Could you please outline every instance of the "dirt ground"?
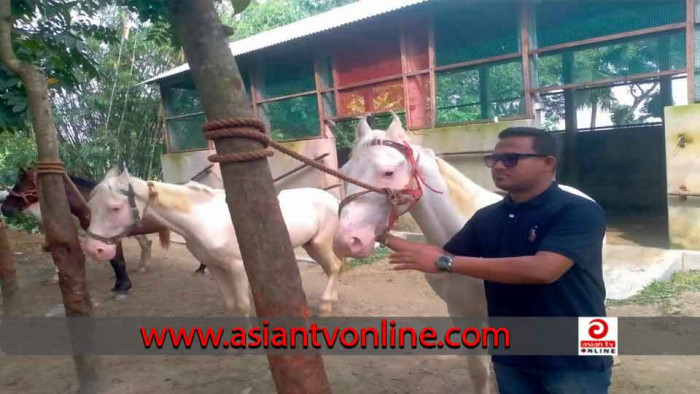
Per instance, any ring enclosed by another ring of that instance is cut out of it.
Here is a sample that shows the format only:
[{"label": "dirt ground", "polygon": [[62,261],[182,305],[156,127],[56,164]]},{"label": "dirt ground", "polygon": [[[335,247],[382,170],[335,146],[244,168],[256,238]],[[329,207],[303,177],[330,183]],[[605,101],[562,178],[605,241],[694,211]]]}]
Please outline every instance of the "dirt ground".
[{"label": "dirt ground", "polygon": [[[167,252],[154,243],[150,272],[139,274],[136,265],[140,250],[134,240],[126,240],[125,247],[133,289],[126,300],[115,300],[110,290],[113,282],[111,266],[88,261],[88,277],[96,315],[172,316],[221,315],[223,307],[213,282],[206,276],[192,276],[198,264],[183,245],[173,244]],[[265,357],[261,356],[139,356],[104,356],[99,359],[99,369],[108,393],[225,393],[243,394],[275,392]],[[462,358],[454,356],[325,356],[324,361],[334,393],[441,393],[471,393]],[[384,261],[348,269],[341,276],[336,316],[447,316],[446,308],[430,289],[420,273],[409,272],[393,273]],[[611,393],[696,393],[700,384],[700,357],[640,357],[626,356],[614,369]],[[20,357],[0,356],[0,393],[67,393],[76,382],[71,358],[62,356]],[[40,236],[11,232],[11,243],[15,255],[25,314],[44,315],[62,303],[57,285],[42,285],[53,273],[49,256],[40,251]],[[325,276],[319,266],[307,263],[299,263],[309,304],[315,308],[325,283]],[[609,309],[609,314],[620,316],[648,316],[661,314],[655,306],[628,305]],[[700,316],[700,293],[685,293],[679,303],[681,315]]]}]

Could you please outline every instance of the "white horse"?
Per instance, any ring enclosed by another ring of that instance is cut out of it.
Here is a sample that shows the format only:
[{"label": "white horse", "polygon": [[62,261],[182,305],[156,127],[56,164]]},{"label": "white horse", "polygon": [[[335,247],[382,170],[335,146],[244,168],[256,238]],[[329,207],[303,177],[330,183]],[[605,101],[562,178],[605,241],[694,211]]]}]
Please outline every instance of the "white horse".
[{"label": "white horse", "polygon": [[[165,226],[183,237],[190,252],[202,263],[206,265],[217,284],[228,312],[245,316],[250,313],[249,288],[241,254],[225,196],[225,191],[211,188],[195,182],[179,185],[146,181],[130,176],[125,169],[121,174],[114,167],[95,189],[88,203],[92,216],[85,249],[94,259],[105,260],[114,255],[114,246],[94,238],[119,238],[136,222],[135,217],[147,217]],[[337,212],[339,203],[336,197],[323,190],[310,188],[283,190],[278,196],[280,207],[294,247],[301,246],[324,270],[328,278],[319,309],[321,314],[330,314],[333,302],[337,301],[338,277],[342,262],[334,253],[332,247],[333,238],[338,228]]]},{"label": "white horse", "polygon": [[[419,172],[425,180],[422,196],[410,213],[421,229],[428,243],[441,247],[464,226],[467,221],[479,209],[503,199],[500,195],[489,191],[470,180],[453,167],[435,155],[432,150],[416,145],[410,145]],[[380,188],[403,189],[412,183],[411,164],[407,159],[405,150],[397,148],[409,143],[409,139],[396,114],[387,131],[371,129],[366,119],[362,119],[357,128],[351,158],[341,169],[343,173]],[[385,230],[392,210],[385,195],[370,193],[347,202],[340,213],[340,227],[333,244],[337,254],[343,257],[366,257],[373,252],[376,236]],[[446,302],[450,316],[487,316],[483,280],[461,275],[425,274],[427,281],[436,293]],[[483,394],[489,393],[489,356],[474,356],[467,359],[468,371],[476,393]],[[346,196],[363,191],[361,187],[345,182]],[[591,199],[576,189],[566,186],[559,186],[565,190]],[[377,144],[378,140],[397,143]],[[431,188],[442,193],[432,192]]]}]

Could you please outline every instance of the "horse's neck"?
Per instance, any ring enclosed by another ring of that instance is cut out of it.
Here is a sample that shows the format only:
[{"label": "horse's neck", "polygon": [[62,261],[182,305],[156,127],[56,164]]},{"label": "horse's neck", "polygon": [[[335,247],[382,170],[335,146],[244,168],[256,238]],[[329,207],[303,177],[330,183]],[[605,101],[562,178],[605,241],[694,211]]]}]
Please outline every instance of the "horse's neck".
[{"label": "horse's neck", "polygon": [[442,193],[437,193],[423,185],[423,195],[420,201],[411,213],[429,243],[438,246],[442,246],[463,227],[467,220],[472,217],[477,210],[499,199],[498,195],[485,189],[448,166],[444,161],[441,165],[445,174],[441,173],[440,166],[437,162],[429,162],[429,158],[425,158],[419,162],[419,168],[429,186]]},{"label": "horse's neck", "polygon": [[[83,219],[89,212],[83,202],[87,201],[93,188],[89,188],[76,181],[74,177],[69,176],[71,182],[75,185],[75,189],[71,185],[64,181],[64,186],[69,205],[70,210],[72,214]],[[76,189],[80,195],[76,195],[75,191]]]},{"label": "horse's neck", "polygon": [[[167,207],[153,201],[148,202],[149,196],[149,190],[146,182],[137,178],[131,178],[131,182],[135,192],[136,197],[147,207],[143,213],[143,219],[149,220],[159,224],[164,227],[169,229],[180,235],[185,239],[189,239],[195,235],[192,229],[196,228],[193,224],[196,219],[191,211],[185,212]],[[177,188],[185,188],[185,186],[173,185],[169,185],[169,187]],[[183,189],[183,191],[186,195],[189,190]],[[158,185],[158,182],[153,182]]]}]

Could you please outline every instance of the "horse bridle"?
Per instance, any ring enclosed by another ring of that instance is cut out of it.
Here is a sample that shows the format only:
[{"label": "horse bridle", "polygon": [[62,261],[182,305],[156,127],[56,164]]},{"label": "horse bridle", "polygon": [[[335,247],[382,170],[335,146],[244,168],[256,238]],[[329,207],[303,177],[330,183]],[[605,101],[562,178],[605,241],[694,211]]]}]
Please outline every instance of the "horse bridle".
[{"label": "horse bridle", "polygon": [[[19,193],[12,190],[8,190],[8,195],[11,196],[17,197],[22,199],[25,205],[19,210],[22,211],[31,205],[39,201],[38,194],[36,188],[31,190],[30,190]],[[35,199],[35,202],[30,201],[29,198]]]},{"label": "horse bridle", "polygon": [[[435,193],[442,194],[442,192],[435,189],[428,185],[418,167],[420,156],[414,158],[414,152],[410,145],[406,142],[402,144],[394,141],[382,139],[373,139],[367,144],[371,146],[387,146],[398,150],[407,160],[410,166],[410,174],[408,183],[403,189],[396,189],[384,188],[379,190],[385,195],[390,205],[390,214],[387,228],[381,233],[376,235],[376,239],[381,241],[390,232],[400,216],[412,210],[418,203],[423,195],[423,191],[421,187],[421,182],[429,189]],[[338,213],[339,216],[345,206],[352,201],[366,194],[379,191],[371,190],[366,190],[349,195],[340,202]],[[399,213],[399,207],[408,205],[407,209]]]},{"label": "horse bridle", "polygon": [[[123,231],[116,235],[111,237],[104,237],[85,229],[85,232],[88,237],[102,242],[108,245],[116,245],[124,238],[135,228],[139,227],[141,224],[142,216],[136,204],[135,192],[131,183],[128,183],[128,190],[120,189],[117,191],[127,196],[129,206],[132,216],[132,223],[123,230]],[[143,211],[144,215],[145,214],[152,200],[157,194],[155,187],[151,181],[147,182],[149,191],[147,201]]]}]

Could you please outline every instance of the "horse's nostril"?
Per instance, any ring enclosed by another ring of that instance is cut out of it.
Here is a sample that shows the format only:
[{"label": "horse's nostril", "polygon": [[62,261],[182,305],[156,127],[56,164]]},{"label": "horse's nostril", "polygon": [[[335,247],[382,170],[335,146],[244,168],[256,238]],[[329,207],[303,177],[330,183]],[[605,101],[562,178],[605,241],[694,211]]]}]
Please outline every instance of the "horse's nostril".
[{"label": "horse's nostril", "polygon": [[104,249],[102,248],[97,248],[96,251],[98,255],[102,254],[104,251]]},{"label": "horse's nostril", "polygon": [[356,247],[361,246],[362,242],[361,241],[358,237],[351,237],[351,246]]}]

